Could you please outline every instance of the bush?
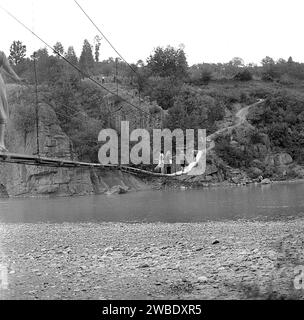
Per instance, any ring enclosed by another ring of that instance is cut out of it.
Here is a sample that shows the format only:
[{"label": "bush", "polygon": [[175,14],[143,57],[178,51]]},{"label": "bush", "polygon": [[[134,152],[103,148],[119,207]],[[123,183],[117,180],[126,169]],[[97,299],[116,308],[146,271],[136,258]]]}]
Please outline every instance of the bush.
[{"label": "bush", "polygon": [[162,108],[160,106],[153,104],[155,105],[150,106],[149,109],[149,113],[152,114],[156,114],[161,112]]},{"label": "bush", "polygon": [[18,131],[19,130],[25,134],[25,135],[35,130],[36,121],[36,117],[35,108],[32,104],[23,104],[25,105],[18,106],[18,110],[15,110],[14,115],[14,121],[15,127]]},{"label": "bush", "polygon": [[274,80],[274,79],[272,75],[266,72],[265,71],[262,75],[262,80],[265,81],[273,82]]},{"label": "bush", "polygon": [[211,71],[204,69],[198,69],[190,72],[190,80],[189,82],[194,85],[207,85],[211,80],[212,79],[212,75]]},{"label": "bush", "polygon": [[259,132],[258,130],[254,129],[250,134],[250,142],[251,144],[255,144],[264,143],[263,138]]},{"label": "bush", "polygon": [[252,76],[251,72],[247,69],[245,69],[237,73],[234,77],[235,80],[244,81],[248,81],[252,80]]},{"label": "bush", "polygon": [[233,167],[239,168],[240,167],[247,167],[249,166],[253,159],[253,153],[251,149],[249,148],[244,148],[244,150],[236,146],[236,147],[231,145],[230,143],[230,139],[227,135],[226,137],[221,137],[217,140],[215,150],[218,155],[229,165]]}]

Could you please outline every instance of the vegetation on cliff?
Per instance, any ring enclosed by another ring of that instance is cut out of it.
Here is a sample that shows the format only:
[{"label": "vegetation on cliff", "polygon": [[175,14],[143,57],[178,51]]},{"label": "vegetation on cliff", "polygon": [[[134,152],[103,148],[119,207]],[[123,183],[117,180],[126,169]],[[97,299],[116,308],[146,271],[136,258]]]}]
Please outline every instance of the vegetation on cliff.
[{"label": "vegetation on cliff", "polygon": [[[39,99],[53,108],[64,132],[70,137],[79,158],[97,162],[98,132],[105,127],[116,127],[115,119],[122,120],[126,119],[128,114],[137,119],[136,126],[151,128],[152,124],[143,118],[143,114],[125,103],[124,99],[131,101],[153,116],[159,115],[157,125],[173,128],[207,128],[207,135],[232,122],[234,115],[242,106],[251,104],[261,97],[266,100],[249,112],[247,124],[233,131],[232,134],[220,136],[216,142],[215,153],[229,166],[247,171],[250,176],[255,177],[261,175],[269,177],[290,177],[304,174],[299,167],[304,161],[304,97],[302,93],[304,77],[304,64],[295,62],[290,56],[287,61],[283,59],[276,61],[269,57],[264,58],[260,65],[252,64],[245,65],[241,58],[236,57],[227,63],[205,63],[188,66],[186,56],[183,47],[175,48],[169,46],[165,48],[157,47],[144,63],[141,59],[130,67],[124,62],[110,57],[106,60],[99,61],[100,41],[95,41],[95,48],[86,39],[79,59],[71,46],[66,51],[58,41],[55,46],[57,51],[87,74],[92,76],[110,91],[118,91],[118,95],[111,95],[105,90],[84,79],[83,75],[69,65],[59,56],[49,53],[46,48],[42,48],[29,58],[26,57],[26,47],[19,41],[14,42],[10,49],[10,60],[17,72],[34,85],[34,59],[36,59],[37,72],[39,87]],[[31,126],[33,119],[33,95],[29,92],[25,95],[27,107],[18,112],[19,129],[26,131]],[[278,155],[280,160],[276,161],[269,159],[270,155]]]}]

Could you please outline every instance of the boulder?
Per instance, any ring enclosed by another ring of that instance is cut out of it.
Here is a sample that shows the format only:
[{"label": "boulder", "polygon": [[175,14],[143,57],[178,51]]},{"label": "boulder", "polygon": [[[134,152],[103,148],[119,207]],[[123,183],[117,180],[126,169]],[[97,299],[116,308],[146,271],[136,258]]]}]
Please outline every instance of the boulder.
[{"label": "boulder", "polygon": [[251,167],[250,170],[250,176],[254,178],[256,178],[262,175],[263,173],[264,172],[260,169],[256,167]]},{"label": "boulder", "polygon": [[262,180],[261,183],[262,184],[270,184],[271,182],[272,181],[268,178],[266,178]]},{"label": "boulder", "polygon": [[298,165],[296,166],[292,169],[292,172],[299,178],[304,178],[304,167]]},{"label": "boulder", "polygon": [[232,177],[231,180],[233,183],[238,184],[241,182],[242,177],[236,176],[238,177]]},{"label": "boulder", "polygon": [[127,192],[128,190],[128,188],[126,187],[122,187],[124,186],[116,185],[118,186],[113,186],[111,189],[106,192],[106,194],[110,195],[115,194],[123,194]]},{"label": "boulder", "polygon": [[208,182],[212,181],[213,180],[212,176],[208,175],[206,176],[205,176],[204,180]]},{"label": "boulder", "polygon": [[254,159],[252,162],[252,166],[260,168],[263,164],[262,161],[261,161],[258,159]]},{"label": "boulder", "polygon": [[253,145],[253,149],[257,157],[265,155],[268,152],[267,147],[267,146],[263,144],[260,143],[258,144]]},{"label": "boulder", "polygon": [[266,165],[277,166],[281,166],[291,164],[293,161],[292,157],[287,153],[278,153],[276,154],[271,154],[266,156],[264,162]]},{"label": "boulder", "polygon": [[267,165],[274,166],[274,155],[270,154],[271,155],[267,155],[264,160],[264,163]]},{"label": "boulder", "polygon": [[57,193],[59,189],[59,185],[57,184],[53,185],[49,185],[44,186],[46,185],[37,188],[37,193],[40,194],[52,194]]},{"label": "boulder", "polygon": [[218,172],[218,167],[216,165],[212,164],[211,165],[207,165],[206,168],[205,174],[207,175],[211,175]]},{"label": "boulder", "polygon": [[274,160],[276,166],[287,165],[293,162],[293,160],[291,156],[287,153],[279,153],[281,154],[276,154]]}]

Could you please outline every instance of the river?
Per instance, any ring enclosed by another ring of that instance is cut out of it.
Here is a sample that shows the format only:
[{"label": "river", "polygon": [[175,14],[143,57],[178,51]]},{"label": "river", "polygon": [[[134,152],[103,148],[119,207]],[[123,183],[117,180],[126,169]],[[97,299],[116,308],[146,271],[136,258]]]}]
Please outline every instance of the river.
[{"label": "river", "polygon": [[268,185],[252,185],[240,187],[220,187],[195,190],[145,191],[135,192],[119,195],[107,195],[72,197],[44,198],[0,199],[0,222],[12,223],[23,222],[27,223],[48,222],[156,222],[197,222],[210,220],[233,219],[243,218],[248,219],[259,217],[270,219],[285,216],[294,216],[304,214],[304,182],[294,182],[292,183],[280,183]]}]

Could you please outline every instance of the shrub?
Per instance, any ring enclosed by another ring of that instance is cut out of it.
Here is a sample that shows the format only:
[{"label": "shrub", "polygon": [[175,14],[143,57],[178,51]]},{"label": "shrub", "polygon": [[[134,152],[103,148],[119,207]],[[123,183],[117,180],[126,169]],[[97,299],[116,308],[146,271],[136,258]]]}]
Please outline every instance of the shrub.
[{"label": "shrub", "polygon": [[15,110],[14,115],[13,114],[14,120],[15,128],[25,134],[27,134],[35,130],[36,119],[36,115],[34,106],[31,104],[25,104],[23,105],[18,107],[18,111]]},{"label": "shrub", "polygon": [[253,144],[257,144],[265,142],[263,141],[263,137],[261,135],[258,131],[258,130],[255,129],[251,131],[250,136],[250,143]]},{"label": "shrub", "polygon": [[235,80],[244,81],[248,81],[252,80],[252,76],[251,72],[247,69],[245,69],[237,73],[234,77]]},{"label": "shrub", "polygon": [[274,80],[273,76],[270,74],[266,72],[265,71],[262,75],[262,80],[264,81],[268,81],[273,82]]}]

